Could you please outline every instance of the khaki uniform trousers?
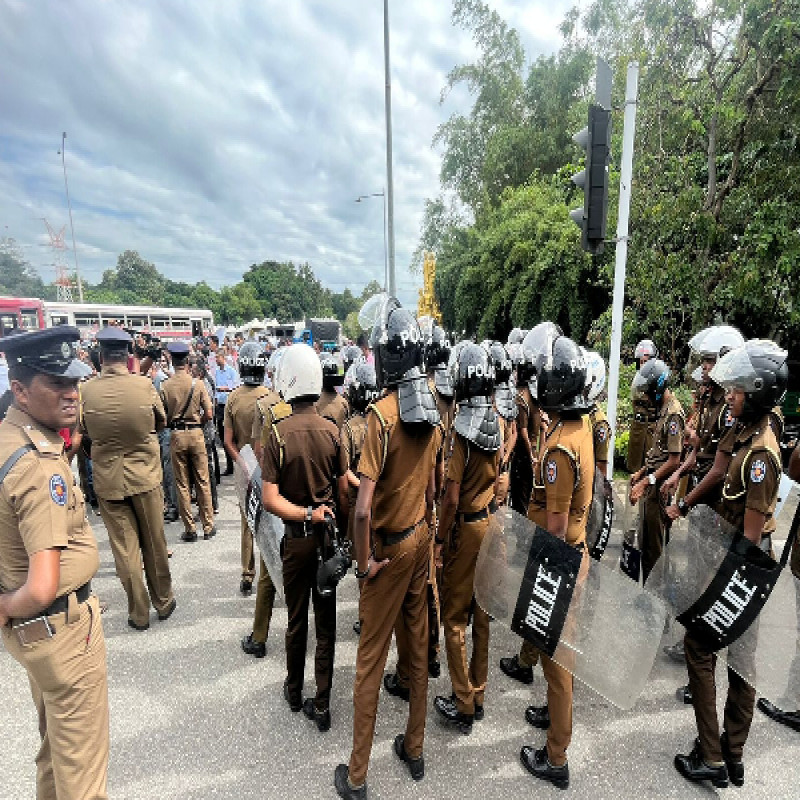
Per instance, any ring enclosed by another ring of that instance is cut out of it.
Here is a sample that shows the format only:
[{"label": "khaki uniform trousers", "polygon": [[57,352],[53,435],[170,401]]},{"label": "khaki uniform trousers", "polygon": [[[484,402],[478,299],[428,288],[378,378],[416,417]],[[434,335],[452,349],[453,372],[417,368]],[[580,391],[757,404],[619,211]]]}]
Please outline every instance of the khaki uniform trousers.
[{"label": "khaki uniform trousers", "polygon": [[[474,715],[475,704],[483,705],[488,673],[489,647],[489,617],[474,601],[473,592],[474,578],[478,554],[489,524],[489,518],[468,523],[458,522],[454,527],[443,572],[442,603],[445,641],[449,673],[459,712]],[[466,630],[472,609],[472,657],[468,660],[467,653]]]},{"label": "khaki uniform trousers", "polygon": [[[706,648],[701,640],[696,639],[688,632],[684,639],[685,654],[701,753],[705,761],[721,763],[723,759],[717,713],[715,672],[717,655]],[[726,733],[731,756],[735,759],[741,759],[752,721],[756,692],[736,672],[728,668],[728,690],[724,711],[723,729]]]},{"label": "khaki uniform trousers", "polygon": [[260,643],[266,643],[268,636],[276,592],[274,584],[262,558],[260,556],[259,575],[257,589],[252,637],[253,641]]},{"label": "khaki uniform trousers", "polygon": [[98,600],[95,596],[79,606],[73,596],[69,611],[49,617],[55,636],[29,645],[21,645],[15,633],[7,627],[1,630],[6,650],[27,670],[33,700],[37,710],[41,745],[36,757],[37,773],[37,800],[107,800],[107,778],[109,747],[109,715],[105,643]]},{"label": "khaki uniform trousers", "polygon": [[353,747],[349,763],[349,780],[356,786],[363,784],[366,778],[374,734],[380,687],[395,623],[398,618],[403,622],[397,626],[408,645],[410,656],[410,704],[404,744],[406,753],[414,759],[422,755],[427,709],[428,670],[427,665],[428,617],[426,608],[427,578],[430,560],[431,532],[424,519],[413,532],[400,542],[386,547],[376,536],[375,561],[389,559],[390,563],[372,580],[362,583],[360,600],[360,617],[362,624],[358,647],[353,697],[354,704]]},{"label": "khaki uniform trousers", "polygon": [[245,518],[240,511],[241,521],[241,557],[242,579],[252,582],[255,576],[255,559],[253,535],[248,526]]},{"label": "khaki uniform trousers", "polygon": [[641,506],[641,538],[640,542],[641,554],[641,563],[644,583],[655,565],[665,545],[668,541],[671,522],[666,514],[664,502],[659,485],[648,486],[639,502]]},{"label": "khaki uniform trousers", "polygon": [[[174,598],[164,530],[163,509],[163,488],[159,485],[150,491],[130,496],[119,501],[98,498],[102,518],[107,529],[118,577],[123,585],[128,601],[128,616],[136,625],[143,626],[148,625],[150,602],[159,614],[165,611]],[[143,566],[147,587],[142,577]]]},{"label": "khaki uniform trousers", "polygon": [[209,480],[208,463],[205,441],[202,428],[186,430],[173,430],[170,440],[172,465],[178,498],[179,511],[185,532],[195,532],[195,525],[192,510],[189,483],[190,471],[193,475],[203,531],[207,534],[214,526],[213,507]]},{"label": "khaki uniform trousers", "polygon": [[495,502],[498,507],[504,505],[508,499],[510,483],[510,472],[508,467],[505,471],[501,471],[498,478],[496,495],[495,496]]}]

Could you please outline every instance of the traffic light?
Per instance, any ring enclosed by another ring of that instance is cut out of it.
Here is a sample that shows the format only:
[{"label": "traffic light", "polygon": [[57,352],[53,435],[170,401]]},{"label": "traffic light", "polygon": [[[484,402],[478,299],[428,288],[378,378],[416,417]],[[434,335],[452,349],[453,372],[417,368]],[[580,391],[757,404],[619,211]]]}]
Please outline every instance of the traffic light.
[{"label": "traffic light", "polygon": [[608,198],[609,172],[608,168],[611,134],[611,112],[599,105],[593,104],[589,106],[588,126],[573,137],[574,142],[585,149],[586,156],[585,169],[573,176],[572,181],[584,191],[584,207],[570,211],[570,216],[582,231],[581,245],[584,250],[596,255],[603,252],[605,235]]}]

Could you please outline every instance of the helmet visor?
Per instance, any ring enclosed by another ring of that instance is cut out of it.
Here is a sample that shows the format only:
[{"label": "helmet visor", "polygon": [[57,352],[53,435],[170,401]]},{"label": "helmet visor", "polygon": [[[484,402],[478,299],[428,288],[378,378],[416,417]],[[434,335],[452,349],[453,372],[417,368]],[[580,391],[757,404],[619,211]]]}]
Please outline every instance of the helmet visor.
[{"label": "helmet visor", "polygon": [[[748,351],[744,345],[728,352],[721,358],[717,362],[710,374],[711,379],[719,385],[726,389],[737,389],[747,392],[754,392],[763,388],[763,379],[752,363]],[[775,345],[774,352],[777,360],[785,359],[788,353]]]}]

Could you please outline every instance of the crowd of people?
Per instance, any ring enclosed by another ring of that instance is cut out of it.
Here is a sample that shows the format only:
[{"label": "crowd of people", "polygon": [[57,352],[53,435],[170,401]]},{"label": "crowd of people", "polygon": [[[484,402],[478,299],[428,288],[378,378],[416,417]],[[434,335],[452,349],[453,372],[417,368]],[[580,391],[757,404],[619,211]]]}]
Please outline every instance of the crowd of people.
[{"label": "crowd of people", "polygon": [[[423,778],[429,676],[440,677],[444,649],[452,692],[432,698],[434,712],[452,731],[467,736],[485,716],[491,618],[473,597],[479,551],[495,514],[510,508],[578,552],[582,575],[590,568],[587,524],[592,504],[611,494],[608,459],[613,427],[601,408],[606,378],[605,362],[548,322],[510,332],[507,342],[462,340],[451,346],[444,331],[431,318],[418,319],[391,297],[373,305],[368,336],[331,356],[300,342],[274,348],[255,340],[220,342],[215,336],[157,347],[113,325],[101,330],[90,348],[81,348],[78,329],[63,327],[5,337],[10,406],[0,427],[0,627],[5,648],[27,671],[44,741],[37,762],[38,798],[105,798],[108,757],[107,676],[100,603],[90,591],[99,556],[83,498],[103,517],[133,631],[149,629],[152,607],[164,623],[176,609],[164,523],[181,521],[185,543],[216,535],[217,486],[250,446],[260,468],[263,511],[281,521],[280,574],[287,608],[285,701],[292,712],[301,712],[324,734],[331,726],[330,699],[336,647],[336,584],[352,561],[360,592],[352,744],[349,759],[334,770],[334,789],[344,798],[365,798],[380,688],[409,704],[407,728],[394,741],[394,751],[415,782]],[[684,409],[674,392],[675,376],[650,340],[639,342],[628,453],[630,518],[625,530],[624,571],[646,583],[668,541],[671,523],[699,504],[709,505],[740,532],[743,543],[773,557],[774,515],[781,473],[779,405],[788,381],[787,352],[770,340],[745,340],[736,329],[714,325],[691,339],[694,405]],[[755,708],[755,689],[731,669],[722,729],[716,713],[715,648],[689,630],[670,656],[685,660],[689,678],[682,694],[694,707],[698,737],[689,752],[674,757],[682,776],[719,787],[744,784],[744,749]],[[525,720],[546,733],[543,743],[521,748],[520,763],[535,777],[565,790],[570,781],[567,755],[573,728],[573,675],[547,653],[524,640],[519,652],[499,660],[508,677],[529,685],[539,663],[547,685],[546,702],[527,707]],[[264,659],[277,589],[262,552],[257,576],[252,518],[241,508],[241,594],[257,593],[252,630],[240,642],[245,654]],[[317,643],[313,658],[315,692],[304,697],[309,605],[313,607]],[[761,698],[759,707],[772,718],[800,731],[800,713]],[[787,465],[790,476],[800,480],[800,450]],[[385,671],[392,638],[397,646],[397,665]],[[800,578],[800,547],[794,543],[791,568]],[[77,453],[80,489],[69,465]],[[201,530],[196,529],[193,502],[197,503]]]}]

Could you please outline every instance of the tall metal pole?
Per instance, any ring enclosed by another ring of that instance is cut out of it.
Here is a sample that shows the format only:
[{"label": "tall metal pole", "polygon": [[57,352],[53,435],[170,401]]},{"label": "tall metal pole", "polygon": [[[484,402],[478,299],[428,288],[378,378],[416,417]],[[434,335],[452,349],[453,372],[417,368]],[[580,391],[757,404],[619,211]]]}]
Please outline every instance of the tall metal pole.
[{"label": "tall metal pole", "polygon": [[76,246],[74,232],[73,218],[67,180],[67,175],[65,163],[65,148],[66,132],[62,132],[62,144],[61,149],[63,173],[64,174],[65,188],[68,205],[71,233],[73,244],[73,252],[74,256],[79,297],[81,304],[84,300],[82,284],[78,263],[77,251]]},{"label": "tall metal pole", "polygon": [[386,190],[384,186],[381,193],[383,201],[383,226],[384,272],[384,291],[388,291],[388,265],[387,242],[387,234],[386,227],[387,223],[386,210]]},{"label": "tall metal pole", "polygon": [[612,331],[610,351],[608,404],[607,415],[612,425],[612,434],[608,464],[608,479],[613,479],[614,434],[616,425],[621,343],[628,240],[629,218],[632,183],[632,172],[638,88],[639,64],[631,61],[627,71],[619,202],[617,231],[615,272],[612,311]]},{"label": "tall metal pole", "polygon": [[385,64],[385,105],[386,127],[386,147],[388,210],[387,222],[388,242],[388,291],[390,296],[396,296],[394,222],[392,153],[391,90],[390,63],[389,30],[388,0],[384,0],[384,42]]}]

